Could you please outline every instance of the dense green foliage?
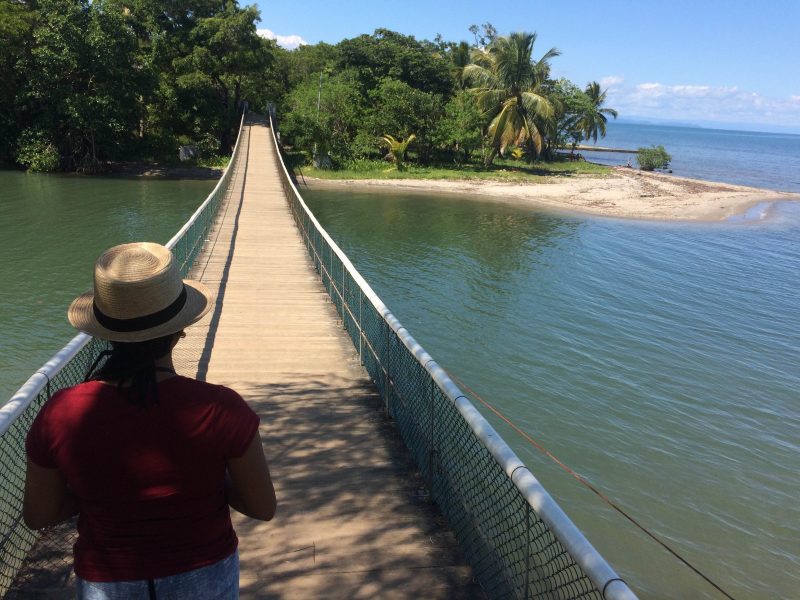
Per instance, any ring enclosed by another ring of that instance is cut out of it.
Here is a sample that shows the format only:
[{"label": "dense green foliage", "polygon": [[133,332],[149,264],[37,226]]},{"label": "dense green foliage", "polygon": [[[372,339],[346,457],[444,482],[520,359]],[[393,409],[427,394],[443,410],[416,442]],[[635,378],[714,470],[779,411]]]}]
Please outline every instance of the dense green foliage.
[{"label": "dense green foliage", "polygon": [[[393,159],[400,170],[405,164],[465,166],[472,161],[489,167],[498,156],[513,155],[531,161],[557,158],[557,149],[605,134],[606,115],[617,113],[602,106],[606,96],[594,82],[582,90],[567,80],[550,80],[550,61],[559,55],[554,48],[534,59],[536,34],[519,32],[503,37],[488,23],[470,28],[475,42],[427,41],[384,29],[333,44],[321,43],[288,51],[257,35],[258,9],[240,6],[236,0],[169,0],[0,0],[0,160],[35,170],[101,171],[118,161],[176,161],[180,145],[196,146],[204,162],[229,153],[244,102],[262,112],[269,102],[277,106],[283,141],[306,155],[317,166],[345,168],[362,161]],[[387,140],[405,143],[402,153]]]},{"label": "dense green foliage", "polygon": [[666,151],[662,144],[658,146],[646,147],[638,148],[637,153],[637,161],[641,169],[647,171],[651,171],[655,169],[660,169],[667,168],[672,158]]},{"label": "dense green foliage", "polygon": [[284,93],[277,101],[282,117],[283,140],[297,150],[303,150],[316,166],[331,165],[339,169],[356,170],[362,162],[390,158],[387,138],[403,140],[416,136],[405,158],[420,166],[435,164],[462,167],[474,160],[490,167],[498,156],[515,155],[529,162],[559,159],[558,150],[604,134],[608,115],[617,116],[617,112],[603,105],[607,96],[594,81],[582,89],[566,80],[551,80],[549,63],[560,54],[552,48],[535,59],[536,33],[514,33],[503,37],[488,23],[470,28],[475,43],[446,41],[439,35],[432,43],[383,29],[332,45],[320,44],[278,54],[279,71],[286,73]]},{"label": "dense green foliage", "polygon": [[110,161],[176,159],[179,144],[195,144],[205,156],[229,153],[243,99],[261,96],[275,60],[276,46],[256,34],[257,9],[239,7],[236,1],[221,2],[174,0],[167,3],[149,0],[0,0],[0,133],[0,160],[14,162],[34,170],[74,170],[94,172],[106,169]]}]

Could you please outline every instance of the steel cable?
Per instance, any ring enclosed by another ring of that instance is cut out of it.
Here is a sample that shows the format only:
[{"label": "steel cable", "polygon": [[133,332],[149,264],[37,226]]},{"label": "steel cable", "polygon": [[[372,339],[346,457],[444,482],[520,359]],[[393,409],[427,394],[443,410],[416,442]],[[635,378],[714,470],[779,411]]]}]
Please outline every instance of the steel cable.
[{"label": "steel cable", "polygon": [[734,600],[733,596],[727,592],[660,538],[640,523],[617,504],[578,473],[565,464],[548,450],[515,424],[498,410],[452,373],[448,372],[449,377],[511,427],[512,429],[567,472],[580,483],[589,489],[620,514],[694,572],[727,598]]}]

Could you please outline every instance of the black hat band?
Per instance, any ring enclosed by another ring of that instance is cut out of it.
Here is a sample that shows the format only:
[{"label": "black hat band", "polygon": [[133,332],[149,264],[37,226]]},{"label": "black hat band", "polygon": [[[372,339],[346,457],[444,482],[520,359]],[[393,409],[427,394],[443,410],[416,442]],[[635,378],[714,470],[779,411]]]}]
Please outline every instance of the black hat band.
[{"label": "black hat band", "polygon": [[117,332],[131,332],[145,330],[161,325],[169,321],[181,312],[186,302],[187,298],[186,286],[184,285],[181,292],[175,301],[163,309],[151,314],[128,319],[120,319],[111,317],[103,313],[93,301],[93,312],[99,324],[109,330]]}]

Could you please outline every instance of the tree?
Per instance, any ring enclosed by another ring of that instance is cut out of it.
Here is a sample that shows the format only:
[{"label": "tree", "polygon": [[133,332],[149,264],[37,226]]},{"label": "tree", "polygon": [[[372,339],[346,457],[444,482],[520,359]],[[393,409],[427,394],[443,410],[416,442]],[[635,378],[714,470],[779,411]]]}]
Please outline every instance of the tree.
[{"label": "tree", "polygon": [[458,43],[445,41],[440,33],[436,35],[435,42],[436,46],[440,55],[446,57],[450,63],[450,71],[453,78],[456,90],[460,90],[465,87],[465,83],[463,75],[464,69],[471,61],[471,54],[472,48],[465,40]]},{"label": "tree", "polygon": [[354,153],[353,142],[364,119],[364,102],[354,73],[346,71],[335,75],[325,75],[320,83],[319,76],[310,79],[297,87],[289,93],[284,103],[287,109],[281,125],[282,137],[294,145],[310,151],[316,144],[319,155],[329,154],[334,162],[340,164],[352,158]]},{"label": "tree", "polygon": [[420,91],[447,96],[452,94],[453,82],[448,61],[440,55],[435,43],[418,41],[412,36],[407,36],[385,29],[377,29],[373,35],[363,35],[340,42],[337,47],[339,54],[336,70],[354,68],[358,72],[360,81],[365,92],[375,88],[381,80],[388,77],[402,82]]},{"label": "tree", "polygon": [[640,165],[640,169],[646,171],[651,171],[655,169],[660,169],[667,168],[672,158],[666,151],[663,145],[648,147],[640,147],[637,151],[637,161]]},{"label": "tree", "polygon": [[465,66],[465,76],[471,83],[478,105],[486,117],[490,120],[487,132],[491,149],[485,160],[487,167],[496,155],[510,145],[533,145],[537,153],[541,152],[543,142],[542,131],[554,115],[553,106],[543,92],[543,85],[549,74],[549,60],[561,54],[554,48],[550,49],[538,60],[533,59],[533,49],[536,39],[536,33],[513,33],[506,37],[496,37],[487,48],[475,50],[472,64]]},{"label": "tree", "polygon": [[267,66],[271,58],[267,50],[269,42],[257,36],[255,23],[260,19],[257,8],[253,6],[242,9],[234,2],[227,2],[223,9],[212,16],[199,19],[189,37],[192,49],[188,54],[173,61],[178,75],[177,85],[193,96],[199,106],[202,102],[208,110],[200,115],[207,122],[215,124],[217,128],[220,152],[229,152],[233,144],[233,138],[237,117],[241,110],[242,91],[247,79],[259,77]]},{"label": "tree", "polygon": [[607,91],[601,91],[599,83],[595,82],[590,82],[587,86],[584,92],[588,100],[584,107],[582,114],[579,115],[578,126],[583,132],[586,139],[592,138],[595,143],[596,143],[599,132],[601,137],[605,137],[606,131],[607,115],[611,115],[616,119],[618,115],[616,110],[602,106],[606,99]]},{"label": "tree", "polygon": [[401,81],[386,77],[369,95],[372,105],[365,118],[365,130],[374,140],[389,132],[402,138],[414,133],[418,140],[417,145],[421,162],[427,162],[432,145],[434,128],[442,113],[442,101],[440,96],[416,89]]},{"label": "tree", "polygon": [[[67,168],[91,171],[98,170],[101,161],[120,156],[138,123],[142,108],[137,92],[140,82],[141,70],[136,63],[136,39],[123,13],[101,0],[40,0],[39,4],[39,19],[33,30],[33,42],[29,53],[17,61],[16,70],[26,78],[16,95],[28,127],[21,138],[26,144],[20,155],[30,157],[36,154],[36,148],[46,149],[55,147]],[[34,163],[52,166],[53,162],[48,160]]]},{"label": "tree", "polygon": [[454,160],[459,165],[469,158],[470,154],[481,145],[482,137],[481,130],[482,118],[472,94],[466,91],[460,91],[445,105],[443,117],[437,122],[433,137],[435,144],[452,150]]},{"label": "tree", "polygon": [[288,88],[292,89],[303,82],[313,78],[318,78],[320,72],[333,71],[333,65],[340,60],[340,52],[338,47],[322,42],[312,45],[302,45],[291,51],[282,51],[280,55],[280,62],[285,64],[287,75],[286,83]]},{"label": "tree", "polygon": [[416,137],[414,134],[409,135],[404,141],[395,139],[392,135],[387,134],[382,137],[383,142],[388,146],[392,158],[398,171],[405,171],[405,155],[408,147]]},{"label": "tree", "polygon": [[140,68],[149,74],[148,84],[140,89],[146,110],[140,126],[140,135],[148,150],[159,156],[167,153],[173,157],[179,144],[196,143],[213,152],[229,152],[243,100],[248,99],[262,110],[268,100],[277,101],[274,87],[269,86],[280,74],[274,67],[274,58],[278,51],[274,42],[257,36],[255,25],[260,15],[255,7],[240,8],[236,0],[105,0],[130,16],[129,22],[138,39]]},{"label": "tree", "polygon": [[490,44],[498,37],[496,28],[489,22],[487,22],[480,26],[474,24],[469,27],[469,31],[473,34],[476,48],[483,48]]},{"label": "tree", "polygon": [[548,132],[545,155],[553,156],[556,150],[571,144],[573,153],[576,145],[584,139],[584,133],[580,122],[581,116],[589,110],[590,100],[577,85],[564,78],[554,81],[548,81],[545,85],[546,93],[554,108],[554,116],[551,127]]},{"label": "tree", "polygon": [[16,96],[19,88],[25,80],[25,75],[16,68],[17,63],[30,52],[34,23],[38,15],[36,11],[28,7],[25,3],[5,0],[0,0],[0,80],[2,84],[0,88],[0,161],[6,160],[13,152],[14,144],[20,133]]},{"label": "tree", "polygon": [[31,168],[96,170],[109,160],[174,157],[178,145],[191,142],[206,146],[210,151],[229,151],[243,99],[255,99],[260,107],[284,88],[272,85],[280,71],[274,69],[275,43],[257,36],[255,26],[259,12],[253,7],[241,9],[235,0],[0,0],[0,135],[0,159],[15,158]]}]

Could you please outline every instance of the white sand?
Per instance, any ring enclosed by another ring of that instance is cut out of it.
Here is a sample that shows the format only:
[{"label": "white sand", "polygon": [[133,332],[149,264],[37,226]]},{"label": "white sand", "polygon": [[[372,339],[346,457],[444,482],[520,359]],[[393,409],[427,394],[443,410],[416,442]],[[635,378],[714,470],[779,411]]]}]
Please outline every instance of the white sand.
[{"label": "white sand", "polygon": [[590,214],[610,217],[661,220],[717,221],[742,213],[756,204],[780,200],[800,201],[800,194],[683,178],[670,175],[644,172],[619,166],[608,176],[564,176],[548,178],[544,183],[505,183],[476,180],[424,180],[404,179],[326,180],[306,178],[309,187],[360,187],[378,189],[414,190],[422,192],[467,194],[481,200],[496,201],[563,212]]}]

